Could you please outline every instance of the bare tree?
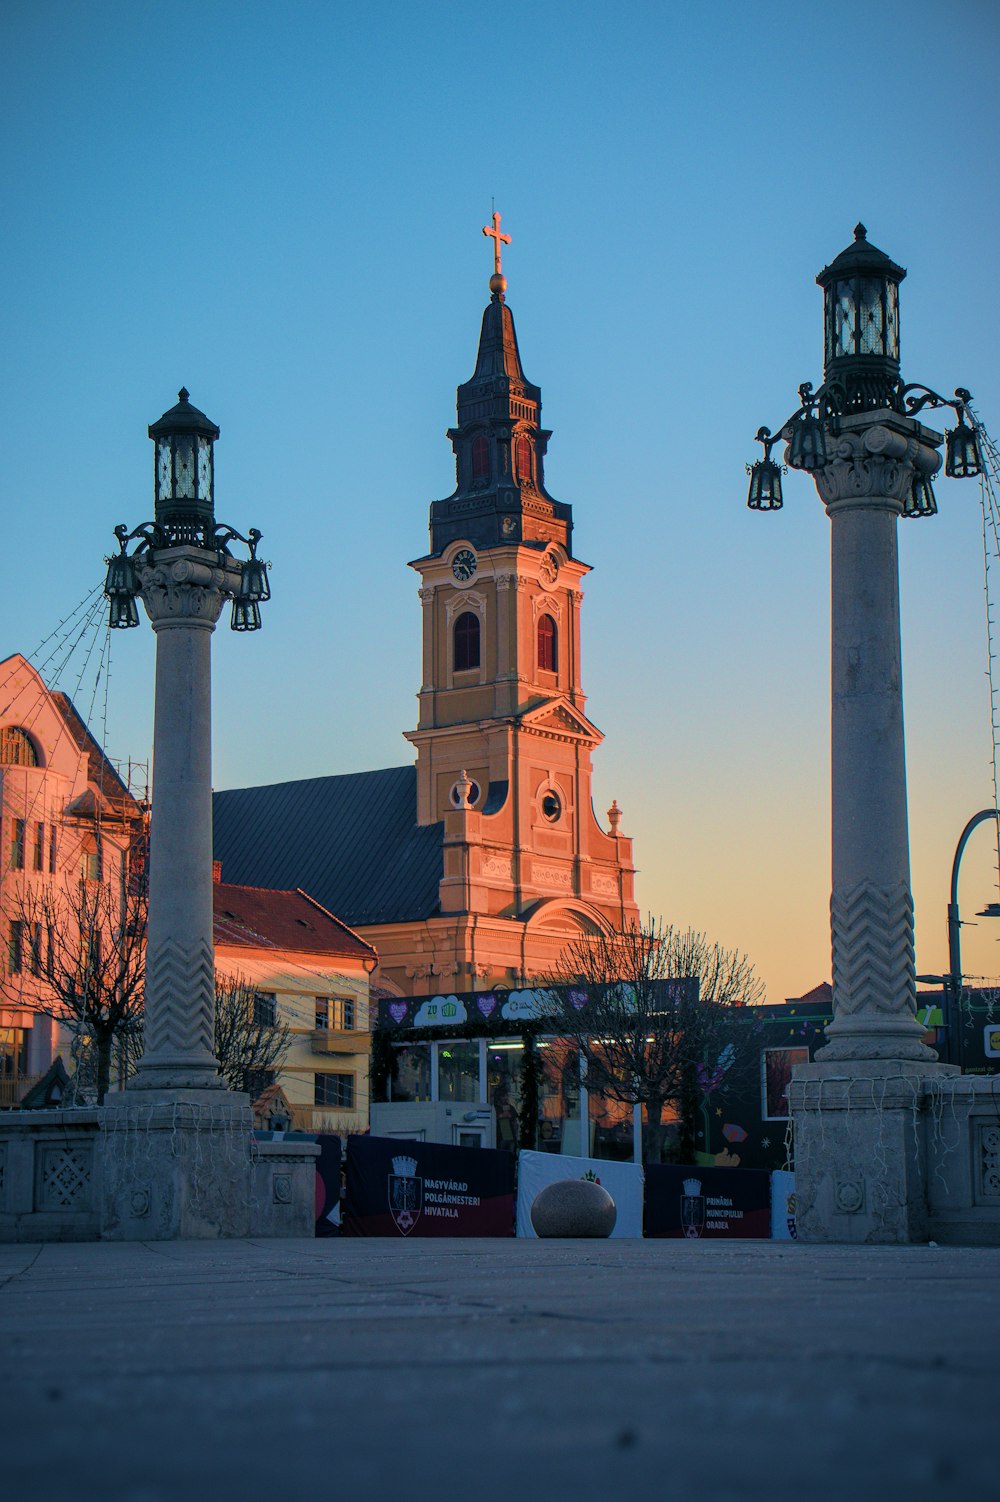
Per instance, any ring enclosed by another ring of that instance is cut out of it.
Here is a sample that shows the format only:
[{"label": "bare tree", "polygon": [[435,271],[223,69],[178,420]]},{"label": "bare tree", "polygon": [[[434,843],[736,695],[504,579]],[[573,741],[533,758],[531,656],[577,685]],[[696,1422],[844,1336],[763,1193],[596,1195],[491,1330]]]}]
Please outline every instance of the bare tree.
[{"label": "bare tree", "polygon": [[66,1027],[71,1035],[71,1050],[84,1074],[92,1072],[98,1104],[103,1102],[109,1088],[115,1045],[136,1034],[140,1027],[144,986],[146,899],[145,882],[77,878],[67,875],[58,882],[28,883],[17,897],[10,923],[9,960],[0,988],[6,1000],[28,1005]]},{"label": "bare tree", "polygon": [[[78,1067],[72,1077],[76,1095],[93,1093],[102,1105],[115,1072],[122,1083],[135,1071],[142,1053],[146,930],[148,899],[144,872],[135,879],[89,880],[69,878],[59,883],[29,884],[19,896],[11,926],[9,963],[0,979],[0,993],[9,1004],[28,1005],[64,1026],[70,1034],[70,1052]],[[262,996],[244,976],[217,976],[216,991],[215,1053],[228,1087],[257,1096],[261,1080],[278,1069],[290,1043],[290,1029],[276,1017],[272,997]]]},{"label": "bare tree", "polygon": [[291,1035],[288,1026],[278,1019],[272,997],[262,993],[242,974],[216,976],[215,1051],[222,1074],[230,1089],[247,1093],[255,1100],[268,1081],[268,1077],[279,1069],[289,1046]]},{"label": "bare tree", "polygon": [[663,1151],[665,1107],[672,1104],[678,1115],[680,1160],[691,1163],[695,1152],[697,1114],[704,1099],[733,1088],[757,1053],[758,1037],[751,1007],[763,1000],[764,986],[746,955],[725,948],[692,929],[683,931],[652,917],[644,925],[634,924],[622,931],[579,938],[564,954],[548,1009],[553,1031],[573,1041],[586,1064],[588,1086],[623,1104],[645,1106],[648,1123],[645,1152],[647,1161],[659,1161]]}]

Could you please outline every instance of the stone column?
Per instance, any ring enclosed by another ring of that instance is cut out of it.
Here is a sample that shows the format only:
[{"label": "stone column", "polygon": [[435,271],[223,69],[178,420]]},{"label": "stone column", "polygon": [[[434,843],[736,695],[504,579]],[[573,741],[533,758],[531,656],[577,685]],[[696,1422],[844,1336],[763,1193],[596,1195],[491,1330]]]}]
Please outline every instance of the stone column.
[{"label": "stone column", "polygon": [[155,552],[141,571],[142,599],[156,635],[156,667],[148,935],[146,961],[144,1053],[129,1090],[222,1088],[214,1052],[214,982],[211,757],[211,636],[224,602],[240,585],[238,567],[219,568],[216,555],[185,545]]},{"label": "stone column", "polygon": [[125,1091],[108,1097],[102,1118],[100,1184],[102,1236],[108,1239],[164,1239],[244,1236],[249,1233],[256,1171],[248,1097],[227,1090],[214,1055],[214,973],[212,863],[210,640],[224,602],[240,587],[240,567],[230,560],[220,567],[217,553],[185,544],[152,552],[140,566],[141,594],[157,638],[149,908],[146,966],[144,1050],[137,1073]]},{"label": "stone column", "polygon": [[814,476],[831,521],[832,947],[834,1018],[814,1062],[796,1069],[788,1097],[794,1128],[798,1235],[803,1241],[903,1242],[927,1239],[927,1197],[923,1121],[929,1080],[951,1072],[923,1042],[916,1014],[913,915],[909,867],[896,528],[915,474],[932,475],[939,467],[939,436],[911,419],[888,411],[841,418],[829,463]]},{"label": "stone column", "polygon": [[913,913],[909,866],[896,525],[916,472],[931,476],[940,464],[932,433],[913,420],[882,412],[875,424],[867,414],[843,419],[830,462],[814,476],[831,521],[832,955],[834,1018],[818,1058],[830,1066],[846,1060],[891,1063],[891,1073],[936,1063],[936,1054],[920,1041],[923,1030],[916,1019]]}]

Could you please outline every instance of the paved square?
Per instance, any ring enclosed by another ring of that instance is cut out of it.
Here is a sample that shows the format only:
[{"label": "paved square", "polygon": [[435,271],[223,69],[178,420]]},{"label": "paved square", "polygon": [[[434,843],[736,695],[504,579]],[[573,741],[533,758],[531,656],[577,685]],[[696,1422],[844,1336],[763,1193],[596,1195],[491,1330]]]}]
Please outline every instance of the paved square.
[{"label": "paved square", "polygon": [[856,1249],[761,1243],[344,1240],[0,1246],[0,1337],[5,1489],[11,1497],[142,1502],[162,1499],[307,1497],[512,1499],[652,1497],[862,1499],[997,1496],[999,1250],[924,1247]]}]

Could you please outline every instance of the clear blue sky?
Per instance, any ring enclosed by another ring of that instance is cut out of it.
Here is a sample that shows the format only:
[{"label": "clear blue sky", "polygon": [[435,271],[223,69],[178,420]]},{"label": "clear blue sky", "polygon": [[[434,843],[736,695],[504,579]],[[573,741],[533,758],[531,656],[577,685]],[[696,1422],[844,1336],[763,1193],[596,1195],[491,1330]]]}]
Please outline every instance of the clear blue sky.
[{"label": "clear blue sky", "polygon": [[[636,844],[641,904],[749,951],[775,1000],[828,978],[828,524],[811,483],[792,475],[780,516],[747,513],[744,468],[759,423],[776,426],[794,406],[798,382],[821,379],[821,298],[813,279],[864,219],[872,240],[910,270],[902,289],[903,374],[947,390],[968,384],[987,426],[1000,433],[996,281],[999,10],[991,0],[956,3],[583,3],[427,4],[233,0],[6,0],[0,20],[4,204],[0,496],[4,516],[0,654],[31,649],[101,575],[113,525],[152,514],[152,448],[144,432],[184,385],[223,430],[217,452],[219,517],[263,530],[275,595],[256,637],[215,636],[217,787],[402,763],[420,680],[418,580],[405,563],[425,550],[428,502],[450,492],[454,386],[470,374],[491,261],[481,232],[494,198],[514,241],[504,260],[526,371],[543,388],[551,493],[574,506],[577,552],[593,565],[584,610],[585,687],[607,741],[597,756],[597,812],[617,796]],[[920,969],[942,967],[949,862],[965,818],[992,800],[978,486],[941,481],[938,518],[906,526],[901,539],[910,798]],[[106,733],[111,754],[146,756],[151,734],[152,634],[116,634]],[[982,833],[968,856],[967,911],[989,897],[990,840]],[[1000,972],[989,926],[966,931],[968,969]]]}]

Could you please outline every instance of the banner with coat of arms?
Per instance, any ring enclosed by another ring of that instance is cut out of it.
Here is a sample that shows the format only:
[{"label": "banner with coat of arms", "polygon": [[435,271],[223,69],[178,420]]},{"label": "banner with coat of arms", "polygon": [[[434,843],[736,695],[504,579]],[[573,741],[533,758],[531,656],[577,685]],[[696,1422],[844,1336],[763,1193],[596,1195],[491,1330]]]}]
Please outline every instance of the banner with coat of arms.
[{"label": "banner with coat of arms", "polygon": [[459,1147],[404,1139],[355,1136],[348,1138],[345,1209],[343,1235],[365,1236],[438,1237],[445,1236],[512,1236],[514,1232],[514,1156],[506,1151]]},{"label": "banner with coat of arms", "polygon": [[649,1164],[645,1171],[644,1227],[646,1236],[709,1240],[723,1238],[771,1238],[771,1175],[765,1170],[718,1167],[681,1167]]}]

